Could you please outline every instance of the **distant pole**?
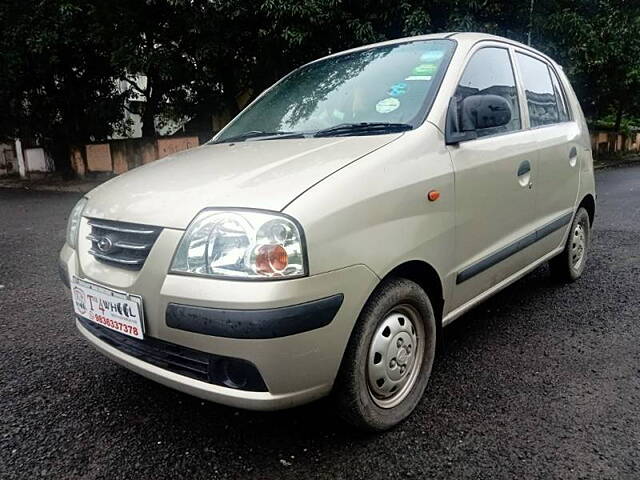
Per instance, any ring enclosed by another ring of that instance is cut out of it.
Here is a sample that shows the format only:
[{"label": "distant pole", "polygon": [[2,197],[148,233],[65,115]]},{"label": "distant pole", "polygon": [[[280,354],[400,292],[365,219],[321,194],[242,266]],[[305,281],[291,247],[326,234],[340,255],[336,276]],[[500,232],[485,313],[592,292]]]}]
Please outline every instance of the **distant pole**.
[{"label": "distant pole", "polygon": [[530,3],[529,17],[529,21],[527,37],[527,43],[530,47],[531,45],[531,41],[532,29],[533,19],[534,1],[536,0],[531,0]]}]

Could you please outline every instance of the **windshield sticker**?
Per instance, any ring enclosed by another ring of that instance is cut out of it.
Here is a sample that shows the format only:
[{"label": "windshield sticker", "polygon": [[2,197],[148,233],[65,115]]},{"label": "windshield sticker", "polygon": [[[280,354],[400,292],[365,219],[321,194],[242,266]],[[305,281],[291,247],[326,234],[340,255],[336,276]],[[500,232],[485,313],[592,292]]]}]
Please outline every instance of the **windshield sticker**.
[{"label": "windshield sticker", "polygon": [[420,58],[421,62],[434,62],[438,61],[443,57],[444,53],[443,51],[431,50],[432,51],[427,51],[422,54]]},{"label": "windshield sticker", "polygon": [[390,97],[379,101],[376,105],[376,111],[379,113],[384,114],[392,112],[400,106],[400,101],[396,98]]},{"label": "windshield sticker", "polygon": [[437,69],[437,65],[433,64],[426,63],[417,66],[412,70],[412,75],[417,76],[432,76],[436,73]]},{"label": "windshield sticker", "polygon": [[334,109],[332,113],[332,116],[340,120],[343,120],[345,115],[344,112]]},{"label": "windshield sticker", "polygon": [[405,78],[405,80],[410,81],[418,80],[421,81],[428,81],[432,80],[432,76],[416,76],[412,75]]},{"label": "windshield sticker", "polygon": [[405,94],[407,89],[407,84],[403,82],[399,83],[397,83],[391,86],[388,92],[388,94],[392,97],[397,97]]}]

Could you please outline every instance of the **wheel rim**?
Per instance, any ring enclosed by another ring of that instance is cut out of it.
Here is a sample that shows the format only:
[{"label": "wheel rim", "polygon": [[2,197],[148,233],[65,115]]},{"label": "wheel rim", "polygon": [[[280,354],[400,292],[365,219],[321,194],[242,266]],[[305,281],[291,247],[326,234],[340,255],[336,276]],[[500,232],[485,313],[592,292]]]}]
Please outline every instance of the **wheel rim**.
[{"label": "wheel rim", "polygon": [[381,408],[391,408],[403,401],[412,389],[419,375],[424,355],[425,343],[424,327],[421,317],[414,307],[407,305],[399,305],[390,311],[378,327],[371,341],[367,364],[367,384],[373,401]]},{"label": "wheel rim", "polygon": [[585,258],[587,242],[587,234],[585,226],[580,222],[576,224],[576,225],[572,233],[571,246],[571,265],[574,270],[580,270]]}]

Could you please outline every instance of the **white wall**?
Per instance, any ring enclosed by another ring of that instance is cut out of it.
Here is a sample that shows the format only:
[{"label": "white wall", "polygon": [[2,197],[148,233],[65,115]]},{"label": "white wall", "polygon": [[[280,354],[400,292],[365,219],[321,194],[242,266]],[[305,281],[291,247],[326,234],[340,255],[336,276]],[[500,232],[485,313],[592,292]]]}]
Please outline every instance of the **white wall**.
[{"label": "white wall", "polygon": [[47,156],[42,148],[28,148],[24,150],[24,155],[26,170],[29,172],[50,172],[54,170],[53,161]]}]

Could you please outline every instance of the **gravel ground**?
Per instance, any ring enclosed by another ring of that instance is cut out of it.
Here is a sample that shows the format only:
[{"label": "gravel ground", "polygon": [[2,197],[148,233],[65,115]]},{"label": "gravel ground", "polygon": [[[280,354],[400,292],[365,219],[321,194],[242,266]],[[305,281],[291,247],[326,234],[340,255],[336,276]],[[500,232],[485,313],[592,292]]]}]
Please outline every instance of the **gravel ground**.
[{"label": "gravel ground", "polygon": [[150,382],[108,361],[80,339],[73,326],[71,304],[57,276],[55,261],[64,236],[65,217],[79,195],[0,189],[0,479],[50,478],[111,479],[316,478],[611,478],[637,479],[640,475],[640,299],[640,166],[598,172],[599,207],[592,253],[584,278],[567,287],[551,283],[545,265],[445,329],[446,347],[439,357],[428,391],[413,417],[397,428],[380,436],[355,433],[335,419],[327,401],[277,413],[252,413],[210,404]]}]

